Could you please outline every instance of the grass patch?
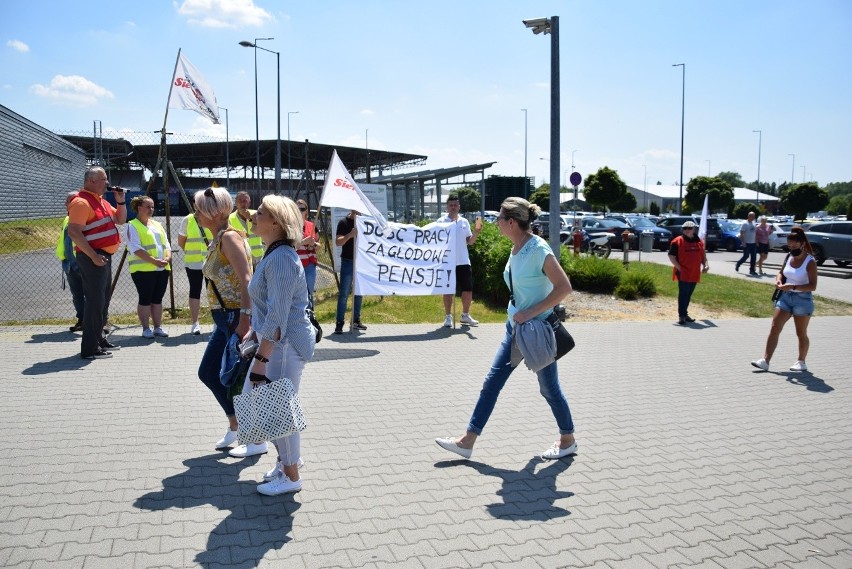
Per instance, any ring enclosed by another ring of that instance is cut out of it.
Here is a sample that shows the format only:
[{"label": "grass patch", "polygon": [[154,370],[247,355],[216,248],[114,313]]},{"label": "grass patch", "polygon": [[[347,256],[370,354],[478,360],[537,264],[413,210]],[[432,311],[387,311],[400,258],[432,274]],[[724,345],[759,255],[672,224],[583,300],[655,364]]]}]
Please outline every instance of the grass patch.
[{"label": "grass patch", "polygon": [[48,248],[55,248],[58,239],[61,232],[62,223],[64,216],[62,217],[4,222],[0,223],[0,254],[20,253]]}]

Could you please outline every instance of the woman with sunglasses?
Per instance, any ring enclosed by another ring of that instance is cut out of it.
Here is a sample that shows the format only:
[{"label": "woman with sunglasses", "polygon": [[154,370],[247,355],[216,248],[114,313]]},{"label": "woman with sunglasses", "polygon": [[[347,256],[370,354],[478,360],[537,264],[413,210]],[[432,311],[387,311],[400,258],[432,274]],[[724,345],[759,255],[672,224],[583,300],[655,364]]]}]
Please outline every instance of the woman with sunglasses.
[{"label": "woman with sunglasses", "polygon": [[[136,217],[127,224],[127,248],[131,255],[128,262],[131,278],[137,290],[138,296],[137,314],[142,327],[142,337],[148,339],[159,337],[167,337],[168,333],[162,327],[162,300],[167,289],[170,270],[171,247],[165,230],[159,222],[153,219],[154,205],[152,198],[145,196],[136,196],[130,202],[131,209],[136,213]],[[153,331],[149,326],[153,319]]]},{"label": "woman with sunglasses", "polygon": [[318,245],[318,235],[314,223],[308,219],[309,215],[308,205],[304,199],[299,199],[295,202],[301,214],[303,225],[302,231],[303,237],[296,250],[304,270],[308,293],[309,305],[313,309],[313,303],[315,286],[317,275],[318,260],[316,252]]},{"label": "woman with sunglasses", "polygon": [[776,277],[776,287],[782,291],[781,295],[776,304],[769,335],[767,339],[763,358],[750,362],[753,366],[763,371],[768,371],[770,361],[777,346],[780,334],[789,319],[793,318],[798,339],[798,359],[789,369],[793,371],[807,371],[806,359],[809,348],[809,339],[807,333],[809,322],[814,310],[813,293],[817,285],[817,264],[813,254],[813,250],[802,227],[793,227],[787,239],[789,253]]},{"label": "woman with sunglasses", "polygon": [[[530,232],[530,224],[541,212],[539,207],[521,198],[510,197],[503,202],[496,223],[501,233],[512,241],[513,247],[502,276],[513,294],[509,304],[505,335],[485,380],[465,434],[459,437],[437,438],[436,443],[443,448],[467,459],[471,457],[473,447],[495,407],[500,392],[515,368],[511,364],[513,340],[513,327],[533,319],[546,320],[553,312],[553,308],[572,292],[570,281],[546,241]],[[540,455],[545,459],[557,459],[576,453],[577,445],[574,436],[574,426],[568,404],[559,384],[557,362],[554,361],[537,372],[540,392],[547,401],[556,420],[560,438]]]}]

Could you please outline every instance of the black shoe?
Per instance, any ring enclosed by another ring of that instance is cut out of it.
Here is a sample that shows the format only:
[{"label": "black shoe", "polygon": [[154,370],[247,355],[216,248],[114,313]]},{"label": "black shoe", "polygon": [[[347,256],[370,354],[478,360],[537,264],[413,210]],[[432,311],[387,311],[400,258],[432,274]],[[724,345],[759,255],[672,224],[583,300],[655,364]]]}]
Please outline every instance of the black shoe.
[{"label": "black shoe", "polygon": [[686,324],[686,320],[684,318],[680,318],[677,323],[677,324],[682,326]]},{"label": "black shoe", "polygon": [[735,272],[738,272],[740,267],[739,263],[738,265],[737,263],[735,266]]},{"label": "black shoe", "polygon": [[342,322],[337,322],[335,327],[334,334],[342,334],[343,332],[343,327],[344,323]]},{"label": "black shoe", "polygon": [[355,321],[353,324],[353,327],[358,330],[367,330],[367,327],[364,325],[359,321]]},{"label": "black shoe", "polygon": [[84,359],[91,360],[113,358],[113,353],[105,350],[100,350],[92,355],[84,356],[80,355]]},{"label": "black shoe", "polygon": [[692,323],[695,322],[695,319],[687,315],[683,320],[688,323]]},{"label": "black shoe", "polygon": [[103,350],[107,351],[108,350],[120,350],[121,348],[120,346],[113,344],[107,340],[105,339],[99,343],[99,347]]},{"label": "black shoe", "polygon": [[749,274],[751,276],[759,276],[759,274],[758,273],[754,271],[750,271]]},{"label": "black shoe", "polygon": [[72,332],[82,331],[83,327],[83,325],[82,321],[78,320],[75,324],[68,329]]}]

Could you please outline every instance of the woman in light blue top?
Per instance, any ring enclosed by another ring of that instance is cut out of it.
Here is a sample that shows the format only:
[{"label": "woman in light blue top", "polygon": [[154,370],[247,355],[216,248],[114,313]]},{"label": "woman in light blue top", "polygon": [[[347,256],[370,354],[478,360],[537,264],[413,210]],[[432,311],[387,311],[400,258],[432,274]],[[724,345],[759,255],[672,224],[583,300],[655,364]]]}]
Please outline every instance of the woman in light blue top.
[{"label": "woman in light blue top", "polygon": [[[252,328],[257,337],[259,346],[245,383],[244,392],[269,382],[288,378],[298,392],[304,365],[313,357],[315,345],[315,332],[306,314],[308,294],[304,270],[295,249],[302,240],[302,219],[296,204],[288,198],[269,194],[263,200],[254,216],[254,231],[264,242],[266,250],[256,267],[249,286],[252,303]],[[273,440],[278,452],[278,463],[264,477],[265,482],[257,486],[258,493],[272,496],[300,491],[302,483],[299,475],[300,445],[300,433]]]},{"label": "woman in light blue top", "polygon": [[[546,241],[530,232],[530,223],[536,219],[541,211],[539,207],[521,198],[512,197],[504,201],[496,221],[502,234],[512,240],[513,248],[504,272],[504,279],[512,291],[514,300],[509,303],[505,335],[485,380],[465,434],[459,437],[439,438],[435,440],[438,445],[465,458],[470,458],[474,444],[492,413],[501,390],[514,370],[510,363],[512,347],[512,327],[532,319],[545,319],[552,313],[553,307],[561,302],[572,290],[570,281]],[[574,426],[567,401],[559,385],[556,361],[537,372],[541,393],[550,406],[559,428],[560,438],[553,446],[542,453],[542,458],[555,459],[576,453],[577,445],[574,436]]]}]

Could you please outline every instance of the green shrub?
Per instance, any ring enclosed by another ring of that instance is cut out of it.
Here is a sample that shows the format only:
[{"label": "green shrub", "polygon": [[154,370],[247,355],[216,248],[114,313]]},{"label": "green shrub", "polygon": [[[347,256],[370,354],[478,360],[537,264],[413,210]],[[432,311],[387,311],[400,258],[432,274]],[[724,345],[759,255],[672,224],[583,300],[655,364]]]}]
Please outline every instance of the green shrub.
[{"label": "green shrub", "polygon": [[616,288],[614,292],[615,296],[624,300],[636,300],[639,296],[639,290],[635,282],[628,281],[627,279],[623,279]]},{"label": "green shrub", "polygon": [[562,265],[570,279],[574,289],[586,292],[612,294],[620,282],[623,271],[620,262],[614,260],[602,259],[592,256],[577,256],[562,254]]},{"label": "green shrub", "polygon": [[[621,278],[621,285],[629,285],[630,288],[635,288],[637,295],[645,298],[649,298],[655,296],[657,292],[654,278],[649,274],[639,271],[628,271]],[[616,289],[616,295],[620,298],[626,298],[618,295],[618,289]],[[630,299],[632,300],[636,298],[636,297]]]},{"label": "green shrub", "polygon": [[474,294],[475,298],[487,301],[499,306],[508,304],[509,292],[503,278],[503,272],[508,261],[512,246],[511,241],[501,235],[495,224],[485,222],[476,242],[469,250],[472,268]]}]

